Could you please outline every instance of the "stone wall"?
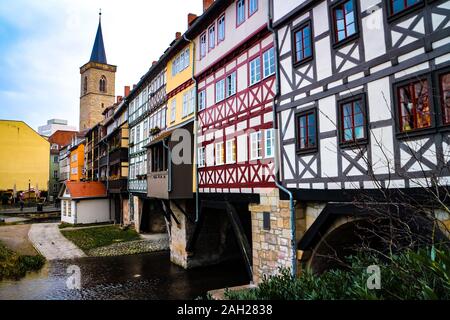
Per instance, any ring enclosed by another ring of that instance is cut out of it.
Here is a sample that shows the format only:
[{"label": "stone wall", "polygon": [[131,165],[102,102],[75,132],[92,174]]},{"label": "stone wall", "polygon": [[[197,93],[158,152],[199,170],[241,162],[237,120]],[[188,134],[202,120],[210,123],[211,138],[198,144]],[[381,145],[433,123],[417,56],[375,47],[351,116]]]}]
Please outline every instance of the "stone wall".
[{"label": "stone wall", "polygon": [[[189,222],[184,214],[171,202],[171,209],[177,219],[180,223],[179,226],[171,216],[171,222],[172,226],[170,232],[170,250],[171,262],[184,268],[187,269],[190,267],[188,254],[186,250],[186,246],[189,238],[191,237],[193,230],[193,225]],[[186,204],[180,202],[180,206],[186,211]]]},{"label": "stone wall", "polygon": [[[112,106],[115,102],[115,68],[106,66],[103,68],[92,67],[88,65],[83,71],[81,75],[81,88],[80,111],[80,130],[89,129],[104,119],[102,113],[106,107]],[[105,76],[107,80],[107,89],[105,93],[99,91],[99,82],[102,76]],[[87,76],[87,92],[84,94],[84,80]]]}]

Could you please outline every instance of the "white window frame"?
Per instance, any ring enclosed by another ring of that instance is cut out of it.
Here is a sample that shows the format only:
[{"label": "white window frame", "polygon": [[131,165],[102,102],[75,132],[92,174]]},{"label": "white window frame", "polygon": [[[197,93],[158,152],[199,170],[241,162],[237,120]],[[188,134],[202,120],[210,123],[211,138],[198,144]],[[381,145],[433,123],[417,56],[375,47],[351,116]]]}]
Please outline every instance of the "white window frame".
[{"label": "white window frame", "polygon": [[221,81],[216,82],[215,86],[216,94],[215,92],[216,103],[218,103],[224,100],[225,100],[225,91],[226,83],[225,79],[219,80]]},{"label": "white window frame", "polygon": [[177,108],[176,98],[174,98],[171,102],[171,123],[174,123],[176,120],[176,106]]},{"label": "white window frame", "polygon": [[219,142],[215,144],[215,162],[216,166],[220,166],[225,164],[224,161],[224,144],[223,142]]},{"label": "white window frame", "polygon": [[[238,0],[236,4],[236,20],[237,26],[239,26],[245,22],[246,18],[246,9],[245,0]],[[241,18],[240,13],[242,13],[242,17]],[[239,11],[242,10],[242,12]],[[242,18],[241,20],[239,19]]]},{"label": "white window frame", "polygon": [[192,88],[189,92],[189,97],[188,112],[188,116],[194,113],[195,112],[196,98],[196,92],[195,88]]},{"label": "white window frame", "polygon": [[231,139],[226,141],[226,164],[232,164],[236,163],[237,153],[236,155],[237,150],[236,141],[235,139]]},{"label": "white window frame", "polygon": [[208,50],[210,51],[214,49],[216,45],[216,28],[215,23],[208,27]]},{"label": "white window frame", "polygon": [[199,106],[199,111],[206,109],[206,90],[203,90],[199,92],[199,98],[198,96]]},{"label": "white window frame", "polygon": [[259,7],[259,5],[258,0],[249,0],[249,16],[251,16],[258,11]]},{"label": "white window frame", "polygon": [[[273,158],[275,155],[275,148],[274,150],[275,144],[275,133],[274,129],[267,129],[265,132],[265,157],[268,158]],[[269,148],[271,151],[269,154],[268,152]]]},{"label": "white window frame", "polygon": [[249,63],[250,67],[250,84],[251,86],[261,81],[261,57],[259,56],[255,58]]},{"label": "white window frame", "polygon": [[[263,67],[264,79],[271,76],[275,74],[275,49],[272,47],[263,53]],[[268,73],[265,72],[268,71]]]},{"label": "white window frame", "polygon": [[263,150],[262,139],[262,133],[263,132],[259,131],[258,132],[254,132],[250,134],[250,159],[253,161],[262,159]]},{"label": "white window frame", "polygon": [[227,98],[232,96],[236,94],[237,81],[236,72],[232,72],[234,73],[229,74],[226,79],[226,96]]},{"label": "white window frame", "polygon": [[207,32],[204,32],[200,37],[200,59],[206,56],[208,44],[207,46]]},{"label": "white window frame", "polygon": [[205,147],[202,147],[198,148],[198,167],[200,168],[204,168],[206,165],[206,160],[205,156],[206,152]]},{"label": "white window frame", "polygon": [[189,91],[188,91],[183,94],[182,111],[182,118],[184,118],[188,116],[188,111],[189,95]]},{"label": "white window frame", "polygon": [[225,33],[226,29],[225,24],[225,14],[223,14],[223,15],[219,17],[217,24],[217,42],[218,44],[223,41],[225,40]]}]

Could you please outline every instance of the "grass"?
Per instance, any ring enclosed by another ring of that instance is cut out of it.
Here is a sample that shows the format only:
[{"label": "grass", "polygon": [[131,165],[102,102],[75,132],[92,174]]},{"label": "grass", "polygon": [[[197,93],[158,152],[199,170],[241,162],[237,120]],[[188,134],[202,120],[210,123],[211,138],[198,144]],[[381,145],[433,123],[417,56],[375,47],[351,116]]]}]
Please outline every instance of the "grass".
[{"label": "grass", "polygon": [[73,230],[62,230],[61,232],[67,239],[71,241],[81,249],[86,252],[93,249],[110,245],[121,242],[127,242],[131,241],[140,240],[139,234],[134,230],[130,229],[126,230],[122,230],[119,226],[108,226],[104,227],[100,227],[83,229]]},{"label": "grass", "polygon": [[11,279],[18,280],[26,275],[27,272],[32,271],[38,271],[43,267],[45,263],[45,259],[43,256],[39,255],[34,256],[20,255],[13,251],[7,248],[5,245],[0,242],[0,280],[5,279]]},{"label": "grass", "polygon": [[112,224],[110,222],[102,223],[84,224],[74,224],[64,223],[64,222],[58,225],[59,229],[61,230],[69,228],[78,228],[91,227],[104,225],[108,225]]}]

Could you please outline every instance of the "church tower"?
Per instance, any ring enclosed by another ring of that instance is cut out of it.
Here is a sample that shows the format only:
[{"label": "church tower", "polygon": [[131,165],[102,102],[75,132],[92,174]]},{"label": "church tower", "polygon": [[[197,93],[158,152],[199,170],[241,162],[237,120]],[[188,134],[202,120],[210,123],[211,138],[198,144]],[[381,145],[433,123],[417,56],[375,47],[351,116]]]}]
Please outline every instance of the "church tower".
[{"label": "church tower", "polygon": [[102,113],[106,107],[113,105],[115,101],[115,75],[117,68],[116,66],[107,64],[106,56],[103,39],[101,23],[101,12],[100,14],[98,28],[91,56],[89,62],[80,68],[81,80],[80,109],[80,131],[90,129],[103,119]]}]

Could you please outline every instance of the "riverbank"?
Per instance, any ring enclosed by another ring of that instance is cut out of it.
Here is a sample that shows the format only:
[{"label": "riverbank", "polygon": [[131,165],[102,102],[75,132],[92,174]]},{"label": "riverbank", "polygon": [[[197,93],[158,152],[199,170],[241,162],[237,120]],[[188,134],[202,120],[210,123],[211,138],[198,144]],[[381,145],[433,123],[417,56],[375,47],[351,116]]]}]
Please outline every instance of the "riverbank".
[{"label": "riverbank", "polygon": [[14,225],[12,226],[0,226],[0,280],[5,279],[12,279],[16,280],[25,276],[27,272],[40,270],[45,263],[45,258],[36,251],[28,238],[28,233],[31,225]]}]

